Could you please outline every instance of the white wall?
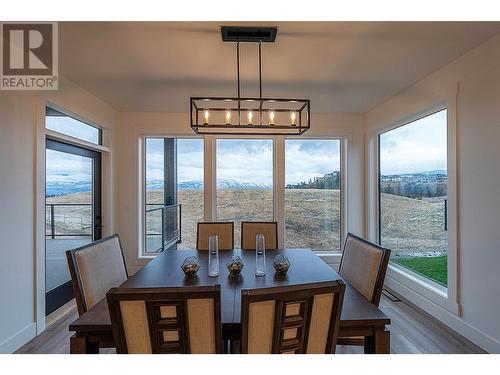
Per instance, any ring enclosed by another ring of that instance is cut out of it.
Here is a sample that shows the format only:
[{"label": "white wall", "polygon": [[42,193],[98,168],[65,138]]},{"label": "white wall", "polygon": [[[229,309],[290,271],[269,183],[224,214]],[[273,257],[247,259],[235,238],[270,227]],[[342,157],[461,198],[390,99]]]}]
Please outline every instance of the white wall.
[{"label": "white wall", "polygon": [[[416,303],[471,340],[488,351],[500,353],[500,326],[498,318],[500,307],[500,187],[500,35],[498,35],[412,86],[366,114],[367,140],[383,128],[412,114],[422,111],[443,99],[456,108],[457,200],[457,302],[461,308],[456,315],[417,295],[410,296]],[[373,191],[367,190],[367,198]]]},{"label": "white wall", "polygon": [[[44,279],[39,266],[44,263],[44,259],[37,259],[37,255],[43,255],[43,248],[37,250],[36,220],[41,217],[44,221],[44,216],[37,208],[37,184],[43,183],[43,175],[36,174],[40,161],[40,146],[43,142],[43,133],[37,127],[44,112],[42,105],[46,101],[66,109],[108,129],[109,141],[112,145],[112,131],[116,120],[116,112],[106,104],[60,76],[60,89],[56,92],[38,93],[0,91],[0,98],[0,272],[0,353],[11,352],[36,335],[38,322],[38,332],[45,322],[37,321],[37,317],[44,316],[44,311],[40,311],[41,306],[36,304],[37,287],[44,289]],[[102,161],[108,170],[108,179],[104,182],[105,190],[105,213],[107,212],[108,227],[112,231],[112,197],[109,191],[112,166],[110,154]],[[42,232],[42,246],[44,236]]]},{"label": "white wall", "polygon": [[[195,136],[190,126],[188,113],[119,113],[119,124],[120,130],[117,135],[116,144],[117,171],[116,169],[117,197],[116,217],[118,230],[125,251],[127,264],[132,272],[147,263],[148,259],[140,259],[138,247],[140,240],[138,233],[139,222],[141,215],[138,205],[139,190],[138,147],[140,138],[144,136]],[[347,230],[363,235],[364,231],[363,210],[364,210],[363,183],[364,138],[363,134],[364,116],[356,114],[337,114],[313,114],[311,129],[303,137],[327,136],[334,137],[345,137],[347,148],[348,179],[347,186]]]}]

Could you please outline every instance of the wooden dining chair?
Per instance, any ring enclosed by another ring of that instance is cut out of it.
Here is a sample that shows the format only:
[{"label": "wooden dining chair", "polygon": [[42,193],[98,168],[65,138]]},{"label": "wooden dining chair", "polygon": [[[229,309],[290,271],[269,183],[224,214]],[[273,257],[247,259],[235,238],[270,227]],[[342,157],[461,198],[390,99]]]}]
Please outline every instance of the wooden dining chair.
[{"label": "wooden dining chair", "polygon": [[197,227],[197,250],[209,250],[209,236],[214,235],[218,235],[218,242],[219,250],[233,250],[234,246],[234,222],[198,222]]},{"label": "wooden dining chair", "polygon": [[247,222],[243,221],[245,222],[241,222],[241,249],[250,250],[256,250],[256,235],[263,234],[265,239],[265,245],[266,249],[278,249],[278,227],[277,222]]},{"label": "wooden dining chair", "polygon": [[72,282],[73,289],[79,315],[81,315],[105,297],[107,292],[110,288],[119,286],[128,279],[128,275],[121,245],[118,235],[114,235],[85,245],[76,249],[66,251],[66,255]]},{"label": "wooden dining chair", "polygon": [[211,354],[222,353],[222,338],[220,296],[220,285],[210,286],[159,288],[113,288],[107,294],[108,305],[112,326],[114,340],[118,354]]},{"label": "wooden dining chair", "polygon": [[247,290],[242,290],[241,319],[242,330],[241,337],[241,353],[256,354],[305,354],[334,353],[338,335],[340,318],[346,284],[339,280],[318,283]]},{"label": "wooden dining chair", "polygon": [[[352,286],[367,299],[378,307],[380,301],[386,273],[391,251],[367,240],[350,233],[347,236],[338,273]],[[338,345],[347,345],[364,346],[364,337],[339,337]]]}]

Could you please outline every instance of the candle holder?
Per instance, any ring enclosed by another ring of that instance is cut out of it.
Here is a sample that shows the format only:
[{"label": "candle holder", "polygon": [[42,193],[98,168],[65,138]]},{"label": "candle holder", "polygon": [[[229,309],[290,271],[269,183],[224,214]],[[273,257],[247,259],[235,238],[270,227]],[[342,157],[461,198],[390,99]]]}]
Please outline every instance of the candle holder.
[{"label": "candle holder", "polygon": [[182,264],[181,268],[184,273],[186,277],[192,278],[195,277],[200,267],[200,264],[197,257],[195,256],[186,257]]},{"label": "candle holder", "polygon": [[275,258],[273,262],[273,266],[276,271],[277,274],[284,275],[286,274],[290,266],[290,262],[288,258],[284,255],[278,254]]},{"label": "candle holder", "polygon": [[231,256],[226,265],[227,268],[231,277],[239,277],[244,266],[242,258],[239,256]]}]

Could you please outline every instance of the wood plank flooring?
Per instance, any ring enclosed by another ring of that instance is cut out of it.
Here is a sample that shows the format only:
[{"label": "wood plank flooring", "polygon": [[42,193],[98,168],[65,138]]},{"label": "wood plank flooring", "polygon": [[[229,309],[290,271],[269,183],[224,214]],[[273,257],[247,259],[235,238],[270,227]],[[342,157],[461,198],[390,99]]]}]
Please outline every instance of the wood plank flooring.
[{"label": "wood plank flooring", "polygon": [[[436,353],[447,354],[485,353],[483,350],[447,327],[423,311],[408,303],[401,301],[395,302],[383,294],[380,307],[393,321],[390,327],[391,335],[391,353],[398,354],[432,354]],[[19,349],[16,353],[27,353],[62,354],[69,353],[69,337],[73,334],[68,329],[69,324],[78,317],[76,306],[72,301],[47,318],[47,330]],[[364,352],[361,347],[339,346],[336,352],[344,354]],[[114,353],[114,349],[101,349],[101,353]]]}]

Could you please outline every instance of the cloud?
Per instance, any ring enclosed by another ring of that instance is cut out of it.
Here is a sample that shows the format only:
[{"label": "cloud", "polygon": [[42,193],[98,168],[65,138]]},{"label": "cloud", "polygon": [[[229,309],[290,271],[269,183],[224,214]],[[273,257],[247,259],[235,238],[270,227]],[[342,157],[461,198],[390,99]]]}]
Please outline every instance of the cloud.
[{"label": "cloud", "polygon": [[46,178],[47,182],[65,181],[82,182],[87,182],[92,180],[92,159],[76,155],[61,152],[49,149],[46,149]]},{"label": "cloud", "polygon": [[340,140],[287,140],[285,144],[285,184],[294,184],[325,175],[325,174],[340,170]]},{"label": "cloud", "polygon": [[[217,160],[217,179],[223,179],[236,180],[243,183],[251,183],[272,186],[273,180],[273,141],[265,139],[219,139],[216,144]],[[340,167],[340,140],[286,140],[286,184],[306,181],[333,171],[338,171]],[[179,182],[203,180],[203,140],[197,139],[178,139],[177,148],[178,178]],[[163,179],[163,139],[148,139],[147,148],[147,179]]]},{"label": "cloud", "polygon": [[424,118],[382,134],[380,138],[381,173],[387,175],[391,174],[412,173],[434,170],[446,170],[447,166],[447,154],[446,111],[441,111]]},{"label": "cloud", "polygon": [[92,126],[84,123],[78,120],[72,118],[68,116],[46,116],[46,125],[47,129],[53,130],[58,132],[78,138],[92,143],[99,143],[99,130]]},{"label": "cloud", "polygon": [[273,145],[272,140],[251,140],[219,139],[217,142],[217,179],[231,179],[246,183],[252,183],[272,186],[273,174],[273,162],[272,149]]}]

